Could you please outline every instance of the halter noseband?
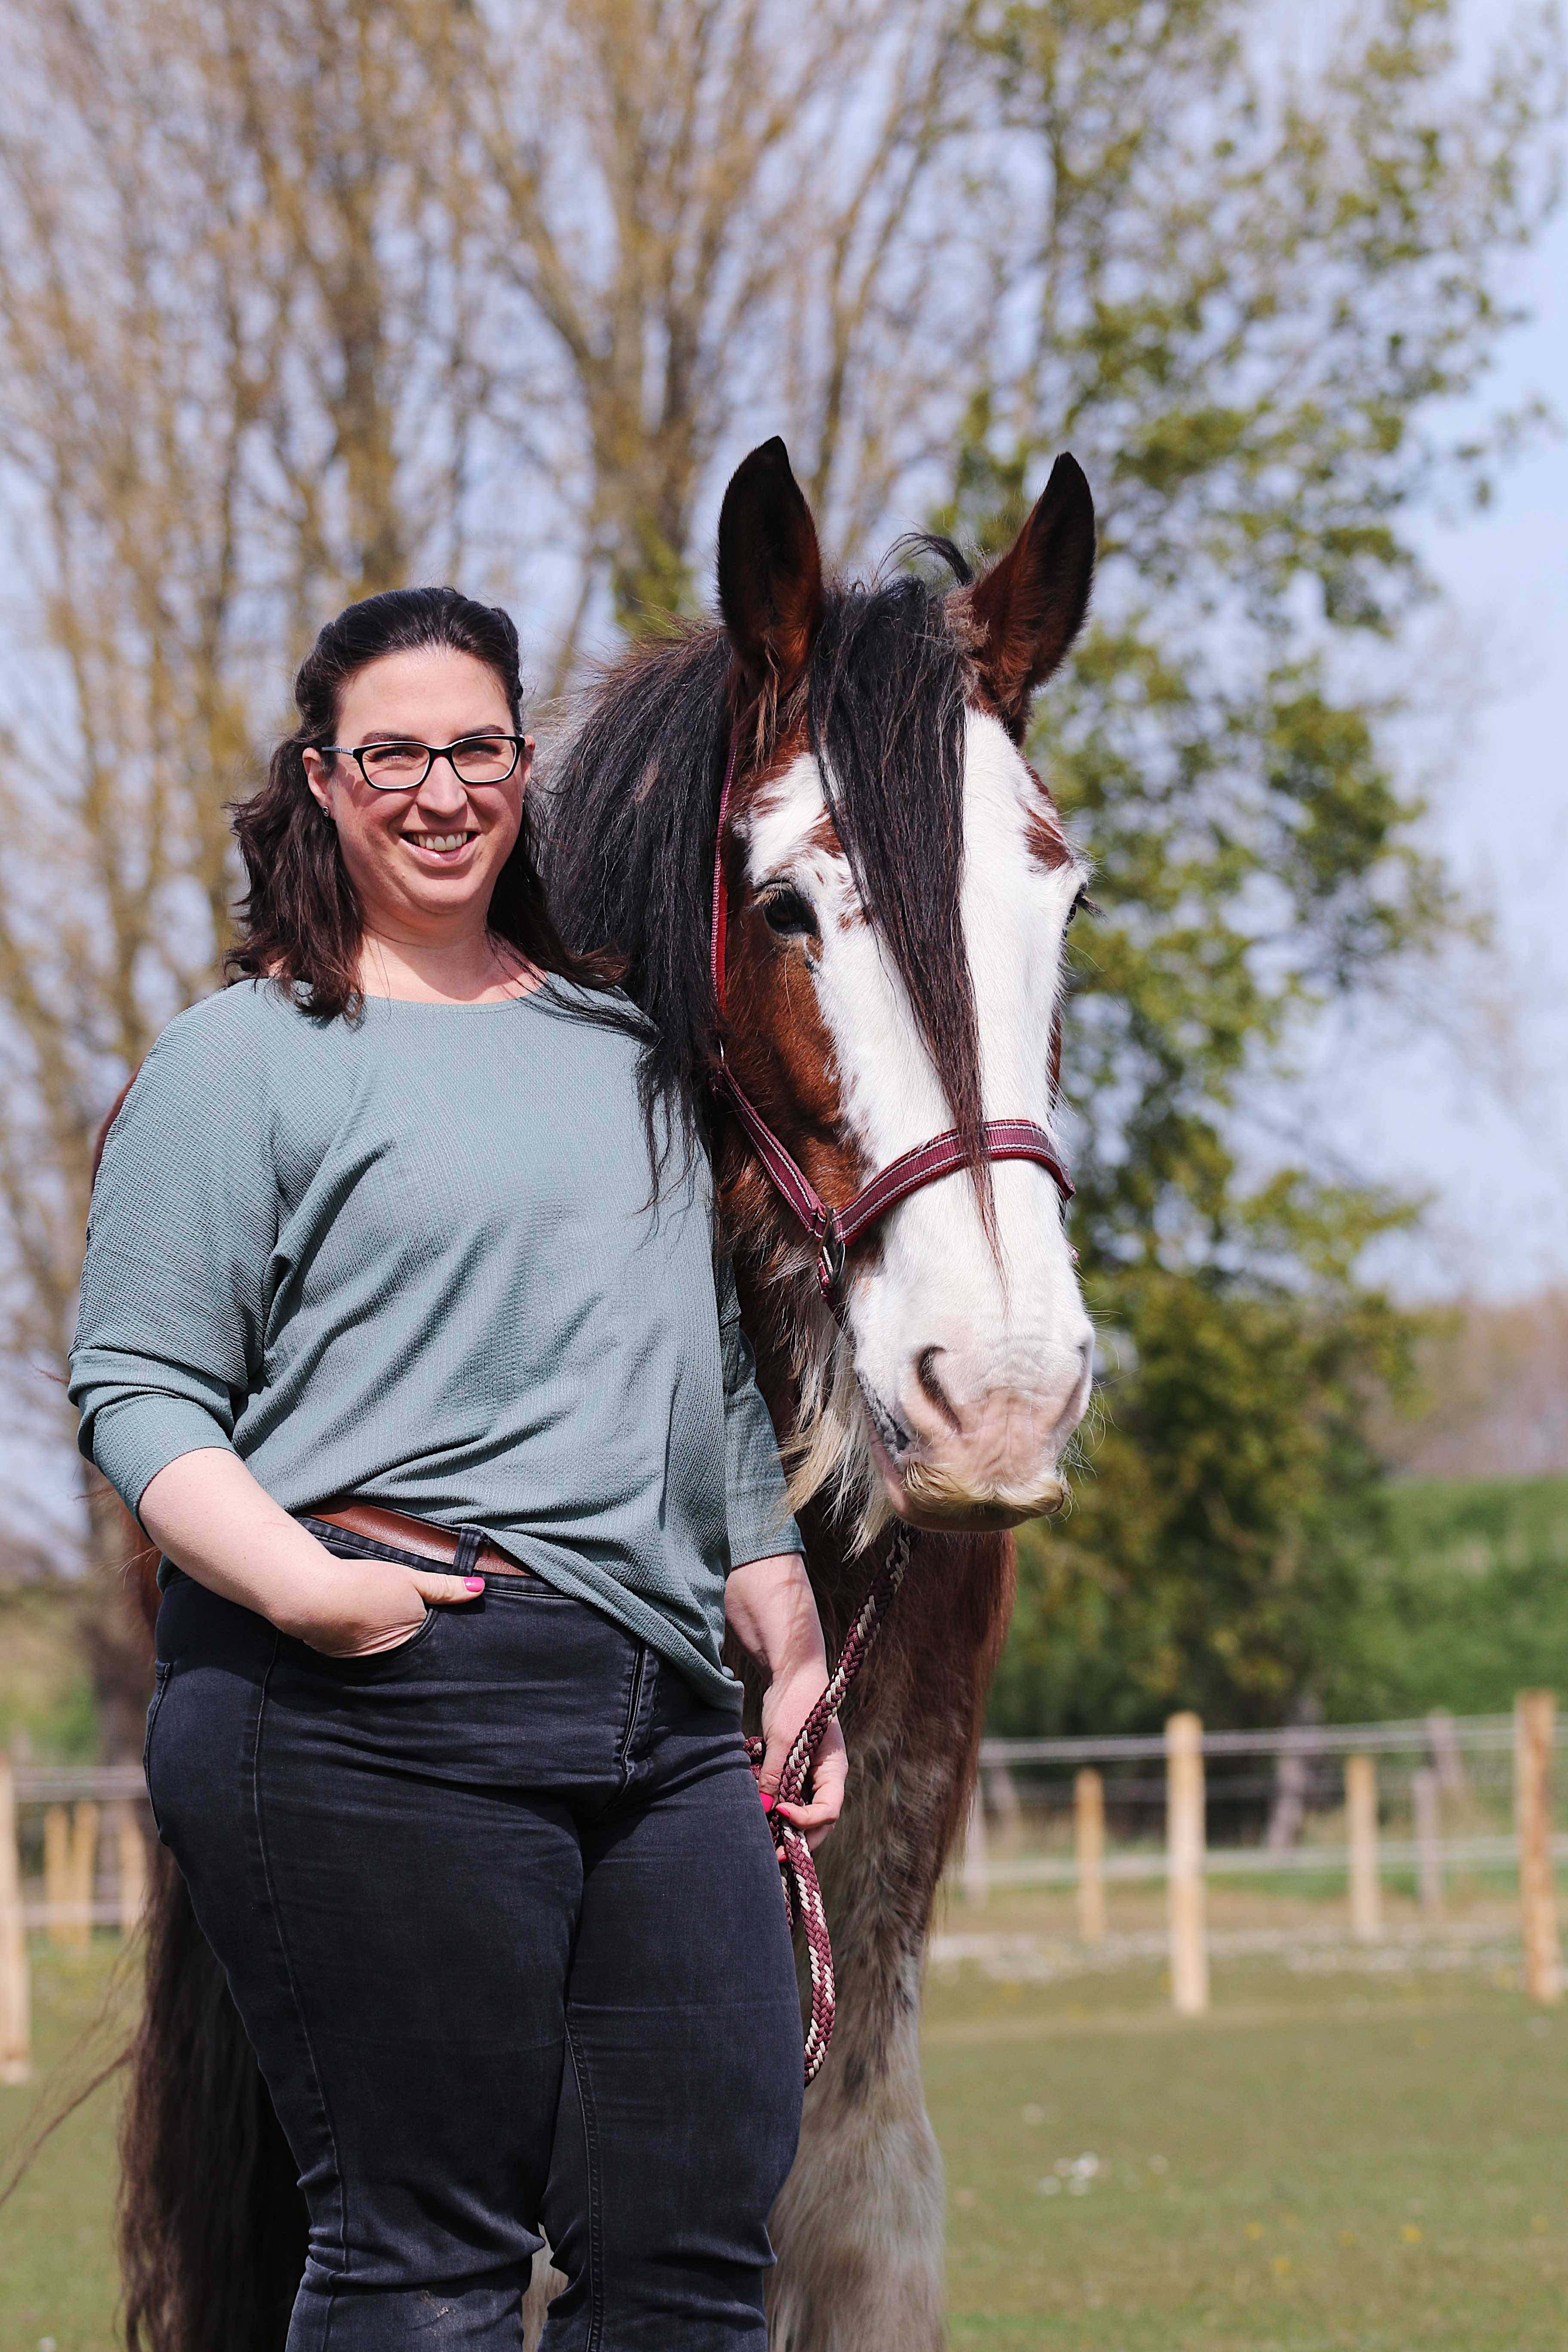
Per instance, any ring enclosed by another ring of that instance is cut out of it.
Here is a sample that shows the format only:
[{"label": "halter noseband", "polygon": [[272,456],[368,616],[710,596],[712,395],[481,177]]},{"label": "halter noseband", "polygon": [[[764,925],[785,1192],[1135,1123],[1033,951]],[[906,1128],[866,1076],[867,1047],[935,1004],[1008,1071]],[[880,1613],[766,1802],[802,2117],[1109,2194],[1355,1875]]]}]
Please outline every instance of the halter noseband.
[{"label": "halter noseband", "polygon": [[[910,1194],[967,1165],[970,1156],[957,1129],[948,1129],[891,1160],[847,1202],[837,1208],[826,1202],[731,1074],[721,1043],[714,1084],[725,1093],[773,1185],[817,1247],[816,1275],[823,1299],[841,1321],[847,1252],[855,1242]],[[1053,1179],[1065,1207],[1075,1191],[1065,1164],[1043,1128],[1032,1120],[1019,1118],[984,1121],[978,1131],[984,1161],[1028,1160],[1043,1167]],[[710,971],[721,1022],[726,1008],[727,907],[722,875],[722,838],[736,766],[736,739],[732,733],[719,810],[714,858]]]}]

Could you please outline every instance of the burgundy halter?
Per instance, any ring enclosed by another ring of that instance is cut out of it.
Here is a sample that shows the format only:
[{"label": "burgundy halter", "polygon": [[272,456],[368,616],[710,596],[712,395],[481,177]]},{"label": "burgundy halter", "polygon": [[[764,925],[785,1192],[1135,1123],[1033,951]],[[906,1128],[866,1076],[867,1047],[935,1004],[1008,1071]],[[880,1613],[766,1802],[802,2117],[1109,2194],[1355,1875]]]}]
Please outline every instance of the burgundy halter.
[{"label": "burgundy halter", "polygon": [[[906,1197],[966,1165],[967,1156],[959,1131],[951,1129],[899,1156],[870,1179],[848,1202],[836,1207],[823,1201],[800,1166],[770,1128],[731,1073],[721,1050],[715,1083],[724,1090],[773,1183],[817,1247],[817,1278],[823,1299],[841,1320],[847,1250]],[[1045,1130],[1035,1121],[1019,1118],[984,1121],[978,1131],[984,1160],[1030,1160],[1045,1168],[1053,1179],[1065,1206],[1075,1192],[1066,1166]],[[710,969],[720,1019],[725,1013],[727,908],[722,872],[722,838],[736,766],[736,742],[732,734],[720,804],[714,860]]]}]

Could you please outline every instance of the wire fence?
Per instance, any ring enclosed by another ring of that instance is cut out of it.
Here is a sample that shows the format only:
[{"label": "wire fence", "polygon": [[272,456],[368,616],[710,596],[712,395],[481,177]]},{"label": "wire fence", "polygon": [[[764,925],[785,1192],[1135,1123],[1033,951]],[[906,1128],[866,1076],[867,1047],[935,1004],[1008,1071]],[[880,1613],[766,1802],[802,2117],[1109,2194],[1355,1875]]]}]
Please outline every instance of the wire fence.
[{"label": "wire fence", "polygon": [[[1198,1743],[1204,1758],[1265,1757],[1327,1758],[1360,1752],[1406,1751],[1445,1757],[1452,1751],[1512,1754],[1517,1717],[1512,1714],[1462,1717],[1435,1710],[1425,1717],[1343,1725],[1304,1725],[1237,1731],[1203,1731]],[[1044,1738],[989,1738],[981,1743],[981,1768],[1094,1764],[1145,1759],[1165,1759],[1169,1735],[1163,1733]]]},{"label": "wire fence", "polygon": [[[1208,1958],[1237,1933],[1211,1934],[1205,1906],[1209,1882],[1250,1877],[1328,1885],[1348,1899],[1350,1934],[1368,1944],[1389,1936],[1381,1913],[1385,1881],[1407,1881],[1428,1922],[1441,1916],[1447,1888],[1465,1873],[1508,1886],[1517,1900],[1525,1988],[1537,2000],[1556,2000],[1563,1988],[1553,1865],[1568,1859],[1568,1835],[1552,1832],[1558,1770],[1552,1693],[1525,1692],[1510,1716],[1426,1717],[1366,1724],[1206,1732],[1193,1714],[1173,1716],[1163,1734],[984,1741],[956,1883],[967,1902],[984,1903],[993,1891],[1072,1888],[1080,1945],[1142,1949],[1148,1931],[1112,1936],[1105,1913],[1108,1886],[1163,1883],[1173,2001],[1194,2014],[1208,2007]],[[29,1935],[84,1948],[96,1928],[134,1934],[146,1901],[151,1822],[140,1767],[13,1764],[0,1754],[0,2080],[25,2077],[30,2051]]]},{"label": "wire fence", "polygon": [[1079,1943],[1119,1949],[1107,1926],[1107,1888],[1163,1884],[1168,1909],[1166,1938],[1175,2006],[1198,2012],[1207,2006],[1207,1959],[1215,1944],[1206,1924],[1205,1889],[1215,1881],[1265,1883],[1345,1901],[1350,1936],[1367,1943],[1387,1938],[1385,1895],[1413,1896],[1427,1927],[1441,1921],[1456,1888],[1506,1893],[1517,1901],[1527,1987],[1537,2000],[1556,2000],[1563,1984],[1553,1885],[1554,1864],[1568,1859],[1568,1834],[1553,1835],[1554,1705],[1550,1693],[1522,1693],[1512,1715],[1458,1717],[1441,1712],[1398,1721],[1210,1732],[1192,1715],[1174,1716],[1163,1734],[985,1741],[956,1884],[968,1903],[1026,1888],[1074,1890]]}]

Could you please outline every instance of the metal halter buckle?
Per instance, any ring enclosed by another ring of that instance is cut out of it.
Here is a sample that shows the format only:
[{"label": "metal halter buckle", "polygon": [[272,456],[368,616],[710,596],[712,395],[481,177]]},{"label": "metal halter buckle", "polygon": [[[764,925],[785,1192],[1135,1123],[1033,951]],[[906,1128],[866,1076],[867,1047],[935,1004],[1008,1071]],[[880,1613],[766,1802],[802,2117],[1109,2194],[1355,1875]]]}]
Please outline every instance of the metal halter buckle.
[{"label": "metal halter buckle", "polygon": [[838,1290],[843,1279],[846,1262],[846,1246],[830,1210],[820,1244],[817,1265],[818,1281],[825,1297],[831,1297]]}]

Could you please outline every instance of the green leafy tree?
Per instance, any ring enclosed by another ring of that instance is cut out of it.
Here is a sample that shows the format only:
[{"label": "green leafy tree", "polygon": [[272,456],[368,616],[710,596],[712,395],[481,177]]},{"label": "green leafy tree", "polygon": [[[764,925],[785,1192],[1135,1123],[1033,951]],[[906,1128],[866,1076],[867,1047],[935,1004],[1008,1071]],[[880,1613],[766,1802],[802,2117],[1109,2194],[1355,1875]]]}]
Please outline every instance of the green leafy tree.
[{"label": "green leafy tree", "polygon": [[1394,698],[1368,696],[1361,649],[1391,647],[1430,588],[1412,541],[1412,517],[1447,482],[1482,498],[1521,419],[1445,443],[1442,421],[1479,388],[1505,323],[1505,268],[1552,201],[1548,131],[1560,100],[1553,24],[1524,21],[1467,78],[1442,0],[1394,0],[1353,13],[1310,63],[1290,60],[1289,24],[1231,0],[1023,0],[985,19],[981,47],[1035,205],[1010,293],[1025,357],[976,396],[944,527],[992,546],[1015,528],[1046,455],[1070,446],[1094,482],[1103,533],[1096,624],[1043,709],[1033,754],[1097,863],[1101,923],[1079,929],[1065,1082],[1079,1118],[1075,1235],[1111,1369],[1072,1517],[1047,1538],[1026,1538],[1018,1618],[993,1706],[997,1727],[1017,1731],[1154,1721],[1177,1704],[1218,1720],[1272,1720],[1333,1691],[1332,1660],[1379,1537],[1379,1467],[1364,1432],[1372,1391],[1398,1376],[1412,1327],[1356,1274],[1364,1244],[1409,1213],[1402,1203],[1327,1182],[1309,1155],[1258,1185],[1239,1115],[1261,1091],[1278,1105],[1292,1045],[1315,1011],[1433,947],[1457,912],[1387,748]]},{"label": "green leafy tree", "polygon": [[[40,1470],[13,1504],[33,1570],[83,1552],[58,1376],[70,1324],[92,1128],[163,1018],[215,982],[233,881],[222,804],[245,782],[300,645],[336,602],[407,573],[456,576],[519,605],[542,677],[563,680],[603,626],[698,593],[719,485],[747,441],[784,429],[836,556],[879,547],[938,467],[956,529],[994,544],[1052,450],[1073,445],[1095,482],[1105,533],[1099,625],[1052,706],[1037,754],[1100,859],[1106,920],[1082,955],[1068,1083],[1086,1117],[1080,1227],[1090,1294],[1119,1360],[1098,1467],[1058,1547],[1141,1707],[1195,1690],[1224,1622],[1287,1559],[1309,1580],[1330,1553],[1302,1532],[1366,1475],[1355,1393],[1394,1331],[1352,1287],[1351,1244],[1390,1210],[1291,1181],[1255,1200],[1237,1171],[1234,1107],[1313,999],[1364,985],[1441,924],[1445,902],[1383,748],[1384,712],[1351,688],[1336,648],[1394,636],[1423,586],[1404,520],[1453,457],[1479,489],[1503,439],[1445,453],[1432,419],[1476,383],[1502,325],[1501,267],[1538,218],[1556,57],[1549,26],[1525,27],[1466,86],[1447,51],[1448,9],[1373,4],[1335,47],[1306,12],[1222,0],[622,0],[447,9],[425,0],[19,0],[0,32],[0,511],[14,559],[0,711],[10,756],[0,787],[9,857],[0,880],[0,1387]],[[1301,1412],[1283,1412],[1268,1473],[1215,1487],[1237,1530],[1227,1598],[1202,1495],[1178,1527],[1182,1313],[1214,1337],[1189,1417],[1212,1434],[1226,1399],[1258,1415],[1289,1336]],[[1247,1634],[1248,1707],[1313,1681],[1314,1633]],[[1146,1596],[1180,1559],[1192,1591],[1145,1658]],[[121,1538],[100,1511],[90,1549],[107,1567]],[[121,1714],[110,1748],[135,1738],[136,1675]],[[1299,1594],[1279,1622],[1316,1623]]]}]

